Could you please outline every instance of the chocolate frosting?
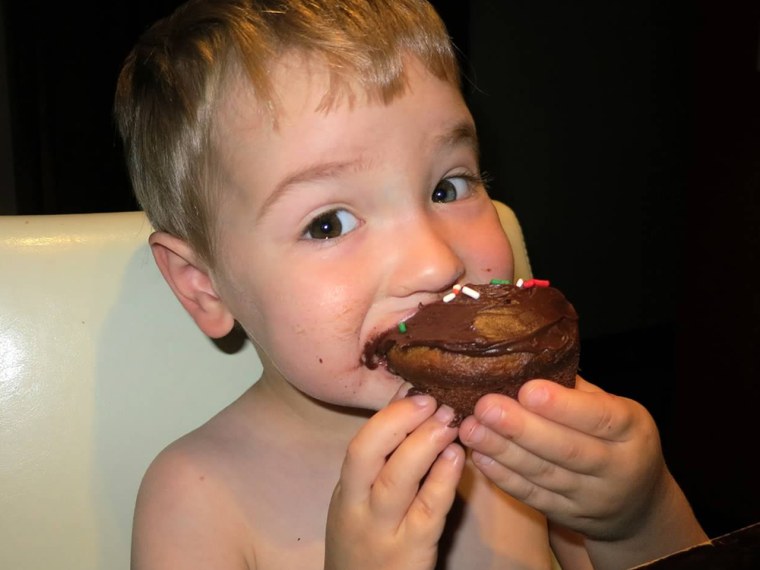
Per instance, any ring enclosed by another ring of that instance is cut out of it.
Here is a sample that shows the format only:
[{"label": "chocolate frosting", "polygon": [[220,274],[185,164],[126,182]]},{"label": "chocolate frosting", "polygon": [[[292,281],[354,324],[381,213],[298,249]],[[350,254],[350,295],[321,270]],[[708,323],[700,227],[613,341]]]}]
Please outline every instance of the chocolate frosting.
[{"label": "chocolate frosting", "polygon": [[550,379],[568,387],[574,386],[579,357],[578,317],[573,307],[557,289],[546,286],[518,287],[508,284],[468,286],[481,294],[477,300],[461,292],[450,302],[438,301],[423,306],[400,327],[384,332],[365,346],[363,361],[370,369],[384,364],[389,371],[402,377],[412,384],[414,393],[428,393],[441,403],[451,406],[457,413],[457,422],[472,412],[479,398],[488,393],[498,393],[516,398],[521,385],[534,378]]},{"label": "chocolate frosting", "polygon": [[452,302],[437,301],[426,306],[405,322],[406,333],[395,328],[380,335],[365,347],[364,363],[372,369],[385,360],[389,350],[395,346],[402,349],[418,346],[424,346],[469,356],[494,356],[518,352],[536,353],[560,349],[577,337],[577,313],[560,291],[552,287],[540,287],[522,288],[507,284],[503,285],[468,285],[481,294],[478,300],[461,293]]}]

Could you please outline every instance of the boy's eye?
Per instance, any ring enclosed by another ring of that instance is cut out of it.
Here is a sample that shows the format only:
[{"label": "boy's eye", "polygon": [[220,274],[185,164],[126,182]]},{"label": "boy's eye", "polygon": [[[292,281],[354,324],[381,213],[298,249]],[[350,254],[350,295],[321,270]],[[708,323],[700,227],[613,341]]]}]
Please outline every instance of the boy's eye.
[{"label": "boy's eye", "polygon": [[471,186],[474,182],[473,177],[462,175],[442,179],[437,185],[433,191],[431,197],[433,202],[442,203],[451,202],[466,197],[471,190]]},{"label": "boy's eye", "polygon": [[302,236],[307,239],[329,239],[338,237],[351,231],[357,227],[358,221],[354,215],[345,210],[332,210],[320,215],[310,222]]}]

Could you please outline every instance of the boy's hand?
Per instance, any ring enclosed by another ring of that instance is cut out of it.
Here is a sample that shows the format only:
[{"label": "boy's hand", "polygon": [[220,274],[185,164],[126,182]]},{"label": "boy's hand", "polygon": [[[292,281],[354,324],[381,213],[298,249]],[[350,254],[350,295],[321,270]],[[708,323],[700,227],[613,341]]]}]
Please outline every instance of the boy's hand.
[{"label": "boy's hand", "polygon": [[484,396],[477,405],[474,416],[465,419],[460,428],[461,441],[473,450],[473,461],[483,473],[509,494],[546,514],[549,519],[593,539],[606,541],[625,539],[647,524],[655,505],[663,496],[669,477],[662,455],[657,429],[652,418],[644,408],[631,400],[611,395],[578,377],[575,391],[545,380],[531,381],[521,389],[517,401],[498,395]]},{"label": "boy's hand", "polygon": [[428,570],[435,566],[439,541],[448,512],[452,506],[464,463],[464,453],[461,447],[453,443],[458,429],[449,426],[453,416],[452,410],[446,407],[436,408],[436,402],[430,396],[414,396],[395,401],[372,417],[358,433],[349,445],[339,481],[332,498],[327,522],[325,568],[330,570],[362,568]]}]

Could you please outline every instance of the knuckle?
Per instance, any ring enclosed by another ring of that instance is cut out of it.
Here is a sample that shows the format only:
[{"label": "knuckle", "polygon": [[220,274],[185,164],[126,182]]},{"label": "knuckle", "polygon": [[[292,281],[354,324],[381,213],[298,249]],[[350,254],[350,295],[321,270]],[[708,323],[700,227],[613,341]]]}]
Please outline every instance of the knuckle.
[{"label": "knuckle", "polygon": [[366,453],[366,449],[358,439],[354,439],[348,444],[344,458],[344,471],[352,469],[355,465],[359,465],[365,461]]},{"label": "knuckle", "polygon": [[427,496],[420,495],[415,502],[414,506],[415,518],[419,521],[427,521],[436,518],[437,514],[437,510],[434,505]]},{"label": "knuckle", "polygon": [[398,488],[399,483],[396,477],[386,469],[379,473],[372,486],[372,491],[374,495],[379,495],[381,496],[394,493],[394,490]]},{"label": "knuckle", "polygon": [[577,441],[570,440],[565,442],[562,449],[561,448],[560,456],[565,463],[572,464],[576,463],[582,458],[583,452],[581,447]]},{"label": "knuckle", "polygon": [[611,432],[613,429],[613,424],[611,411],[605,407],[602,413],[599,418],[597,423],[595,427],[597,432],[604,433]]},{"label": "knuckle", "polygon": [[352,439],[349,443],[346,450],[345,459],[345,463],[352,463],[356,461],[361,453],[361,446],[358,444],[356,439]]},{"label": "knuckle", "polygon": [[540,463],[536,473],[537,476],[543,478],[552,478],[553,474],[557,472],[557,466],[553,463],[543,459]]},{"label": "knuckle", "polygon": [[[609,394],[605,394],[594,428],[597,433],[603,434],[607,434],[619,429],[628,422],[623,419],[624,412],[617,411],[617,396]],[[616,426],[616,419],[618,423]]]},{"label": "knuckle", "polygon": [[521,495],[521,500],[527,504],[532,504],[536,500],[537,496],[538,489],[536,485],[529,483],[524,484],[524,489]]}]

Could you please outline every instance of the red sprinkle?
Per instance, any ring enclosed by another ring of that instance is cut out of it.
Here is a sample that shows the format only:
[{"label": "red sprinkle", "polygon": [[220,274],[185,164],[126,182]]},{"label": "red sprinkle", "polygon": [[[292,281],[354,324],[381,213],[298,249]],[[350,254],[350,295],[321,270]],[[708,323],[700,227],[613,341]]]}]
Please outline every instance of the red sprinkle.
[{"label": "red sprinkle", "polygon": [[535,286],[540,287],[549,287],[550,283],[548,280],[534,279],[530,279],[523,282],[523,288],[531,288]]}]

